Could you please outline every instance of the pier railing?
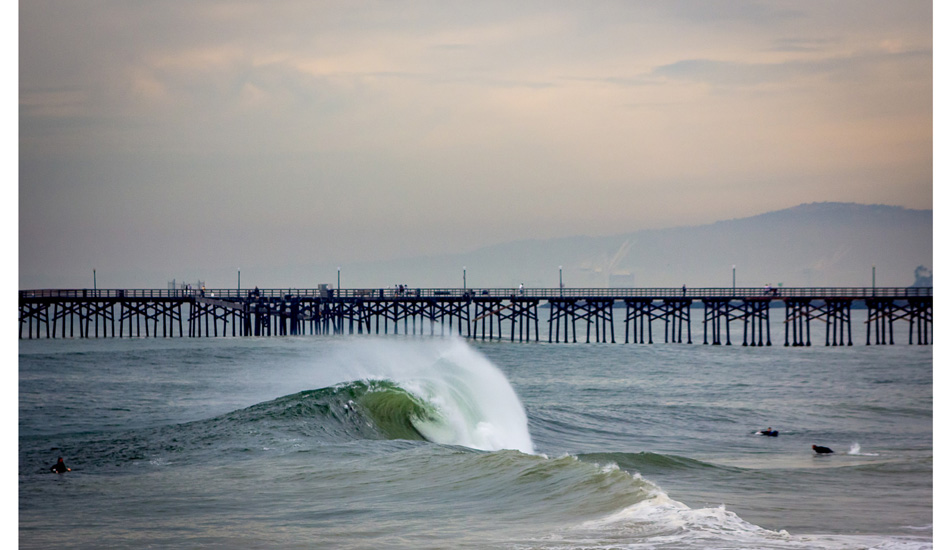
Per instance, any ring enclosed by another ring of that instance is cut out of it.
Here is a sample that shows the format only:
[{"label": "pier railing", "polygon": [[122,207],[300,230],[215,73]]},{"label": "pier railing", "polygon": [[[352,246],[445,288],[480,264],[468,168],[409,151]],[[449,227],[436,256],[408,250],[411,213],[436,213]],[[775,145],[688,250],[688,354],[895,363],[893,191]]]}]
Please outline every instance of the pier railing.
[{"label": "pier railing", "polygon": [[841,299],[933,297],[932,287],[709,287],[684,288],[679,287],[593,288],[513,288],[378,288],[311,289],[289,288],[267,289],[207,289],[203,290],[171,289],[54,289],[20,290],[20,298],[79,298],[102,299],[151,298],[157,299],[207,297],[228,299],[265,298],[281,298],[289,295],[300,298],[375,298],[380,299],[417,298],[510,298],[565,299],[684,298],[700,299],[707,298],[723,299],[728,298],[742,299],[759,298],[780,299],[784,298]]},{"label": "pier railing", "polygon": [[810,321],[825,323],[825,345],[852,345],[851,309],[854,302],[863,302],[867,312],[866,342],[880,343],[894,343],[894,323],[907,322],[909,343],[928,344],[932,333],[932,287],[769,287],[533,288],[415,288],[405,287],[332,289],[323,284],[317,288],[223,289],[44,289],[20,291],[20,338],[65,337],[133,336],[185,334],[186,320],[189,336],[217,336],[230,330],[232,336],[303,334],[308,328],[312,334],[370,333],[374,322],[376,333],[413,333],[427,325],[431,335],[439,325],[441,332],[454,330],[471,338],[501,336],[502,327],[511,338],[539,339],[539,308],[547,309],[548,342],[584,339],[597,342],[615,341],[614,316],[620,314],[625,342],[653,343],[652,322],[662,323],[665,340],[681,343],[685,328],[686,343],[691,343],[690,311],[694,306],[703,308],[703,343],[731,344],[730,322],[743,325],[743,345],[771,345],[769,304],[784,304],[786,345],[811,345]]}]

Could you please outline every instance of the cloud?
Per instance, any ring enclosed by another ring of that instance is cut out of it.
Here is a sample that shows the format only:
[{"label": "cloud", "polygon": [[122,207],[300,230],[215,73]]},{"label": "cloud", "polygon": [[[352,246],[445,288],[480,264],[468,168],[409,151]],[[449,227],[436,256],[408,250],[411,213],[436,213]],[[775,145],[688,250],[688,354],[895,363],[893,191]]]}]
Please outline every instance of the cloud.
[{"label": "cloud", "polygon": [[853,81],[867,76],[883,66],[908,68],[926,76],[926,64],[932,63],[932,51],[891,52],[868,52],[846,57],[834,57],[811,60],[791,60],[772,63],[753,63],[704,59],[688,59],[661,66],[652,71],[651,76],[699,82],[721,87],[744,87],[781,82],[795,82],[814,77]]},{"label": "cloud", "polygon": [[806,52],[821,52],[840,43],[840,40],[829,38],[791,37],[775,39],[770,50],[778,52],[793,52],[797,53]]},{"label": "cloud", "polygon": [[[37,272],[75,264],[112,242],[118,259],[145,263],[127,243],[182,243],[183,265],[225,249],[230,263],[251,247],[272,262],[291,261],[297,248],[334,258],[371,258],[486,245],[511,235],[542,238],[584,233],[600,234],[745,215],[815,200],[878,201],[927,208],[932,186],[932,62],[929,3],[907,5],[806,2],[601,2],[588,6],[557,2],[375,3],[279,1],[264,3],[233,1],[141,3],[77,0],[65,4],[38,0],[20,5],[19,155],[22,264]],[[61,235],[84,235],[66,246]]]},{"label": "cloud", "polygon": [[673,16],[681,20],[705,24],[728,22],[768,26],[773,26],[792,19],[802,19],[806,17],[805,11],[794,3],[769,2],[750,0],[715,0],[711,1],[689,0],[674,0],[663,3],[662,8],[666,10]]}]

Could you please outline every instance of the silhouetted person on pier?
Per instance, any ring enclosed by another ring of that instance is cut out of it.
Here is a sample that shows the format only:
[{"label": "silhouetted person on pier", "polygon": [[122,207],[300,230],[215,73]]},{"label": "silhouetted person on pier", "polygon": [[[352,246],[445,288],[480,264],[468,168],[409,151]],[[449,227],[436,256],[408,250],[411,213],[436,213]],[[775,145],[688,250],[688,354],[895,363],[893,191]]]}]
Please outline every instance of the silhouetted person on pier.
[{"label": "silhouetted person on pier", "polygon": [[813,445],[812,447],[815,452],[820,455],[825,454],[830,454],[834,453],[834,451],[828,447]]},{"label": "silhouetted person on pier", "polygon": [[71,469],[66,466],[62,457],[59,457],[57,463],[50,467],[50,471],[54,473],[59,473],[59,474],[71,471]]},{"label": "silhouetted person on pier", "polygon": [[682,287],[682,295],[685,296],[686,294],[687,288],[685,284]]}]

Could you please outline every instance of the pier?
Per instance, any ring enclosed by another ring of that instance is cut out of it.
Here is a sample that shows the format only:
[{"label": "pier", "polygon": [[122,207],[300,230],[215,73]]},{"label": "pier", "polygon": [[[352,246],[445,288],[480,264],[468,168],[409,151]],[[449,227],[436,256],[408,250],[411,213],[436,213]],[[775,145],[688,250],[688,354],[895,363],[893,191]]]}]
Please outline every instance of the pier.
[{"label": "pier", "polygon": [[[20,290],[19,295],[19,338],[228,337],[351,334],[455,334],[469,339],[585,343],[616,343],[621,322],[622,343],[693,343],[691,313],[702,309],[702,344],[710,345],[772,346],[771,310],[784,311],[784,346],[808,346],[823,341],[826,346],[853,346],[854,338],[851,309],[867,309],[863,330],[865,345],[928,344],[932,343],[933,287],[709,288],[423,288],[321,289],[207,289],[202,291],[150,289],[64,289]],[[731,328],[742,326],[741,343]],[[540,322],[546,323],[546,339]]]}]

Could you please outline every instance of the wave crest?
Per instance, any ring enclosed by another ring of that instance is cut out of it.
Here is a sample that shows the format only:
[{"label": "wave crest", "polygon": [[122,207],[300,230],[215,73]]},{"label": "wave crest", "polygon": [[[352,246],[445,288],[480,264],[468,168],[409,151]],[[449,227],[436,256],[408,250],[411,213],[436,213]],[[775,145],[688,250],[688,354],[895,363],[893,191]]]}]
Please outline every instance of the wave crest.
[{"label": "wave crest", "polygon": [[329,387],[301,392],[258,405],[231,415],[232,419],[253,423],[265,418],[289,423],[285,428],[302,430],[305,435],[327,434],[345,439],[390,439],[425,440],[437,443],[490,451],[510,449],[533,454],[533,445],[527,426],[527,416],[515,392],[504,375],[497,367],[462,341],[449,340],[435,343],[364,342],[363,346],[334,359],[346,380]]}]

